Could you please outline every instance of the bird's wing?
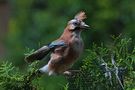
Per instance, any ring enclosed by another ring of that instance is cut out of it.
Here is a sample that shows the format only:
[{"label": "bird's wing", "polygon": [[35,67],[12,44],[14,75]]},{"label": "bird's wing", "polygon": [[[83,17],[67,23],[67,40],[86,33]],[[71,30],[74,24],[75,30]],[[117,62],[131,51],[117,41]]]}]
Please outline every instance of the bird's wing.
[{"label": "bird's wing", "polygon": [[40,60],[44,58],[48,53],[52,51],[56,48],[61,47],[61,46],[64,47],[66,46],[66,43],[64,41],[60,40],[55,40],[57,41],[54,41],[51,43],[47,45],[42,47],[34,52],[30,55],[26,56],[25,59],[27,62],[32,62],[36,60]]},{"label": "bird's wing", "polygon": [[58,40],[54,41],[47,46],[51,49],[55,49],[54,48],[62,46],[63,47],[64,45],[64,47],[68,45],[62,40]]}]

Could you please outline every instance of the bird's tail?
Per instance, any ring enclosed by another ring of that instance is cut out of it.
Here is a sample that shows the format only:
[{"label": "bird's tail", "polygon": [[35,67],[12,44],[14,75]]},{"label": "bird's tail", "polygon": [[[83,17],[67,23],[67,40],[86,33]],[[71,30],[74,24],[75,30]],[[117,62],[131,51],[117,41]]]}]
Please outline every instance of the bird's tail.
[{"label": "bird's tail", "polygon": [[32,62],[36,60],[40,60],[44,58],[50,51],[51,49],[47,46],[43,46],[43,47],[39,49],[33,53],[25,57],[26,62]]}]

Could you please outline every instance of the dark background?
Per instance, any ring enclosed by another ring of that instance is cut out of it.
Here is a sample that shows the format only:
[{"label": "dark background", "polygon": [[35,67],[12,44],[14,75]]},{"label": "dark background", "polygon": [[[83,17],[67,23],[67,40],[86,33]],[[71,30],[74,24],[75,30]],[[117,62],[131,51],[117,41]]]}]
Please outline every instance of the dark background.
[{"label": "dark background", "polygon": [[[98,44],[103,43],[107,44],[112,42],[111,36],[113,35],[117,36],[121,34],[125,37],[131,37],[134,43],[135,41],[135,7],[135,0],[81,0],[0,0],[0,59],[1,59],[0,63],[3,61],[7,60],[13,62],[13,64],[17,66],[21,69],[25,68],[28,64],[24,61],[24,53],[28,51],[28,47],[31,51],[31,49],[37,49],[42,46],[54,40],[59,37],[62,33],[68,21],[72,19],[77,12],[81,11],[85,11],[87,15],[88,19],[87,17],[86,23],[92,27],[89,30],[82,33],[82,36],[84,40],[86,49],[90,47],[91,46],[93,42]],[[45,80],[44,84],[48,87],[45,88],[48,90],[60,90],[57,88],[62,86],[60,85],[66,82],[66,80],[62,77],[51,77],[46,79]],[[82,56],[82,57],[85,56],[85,52]],[[78,65],[80,64],[75,64]]]}]

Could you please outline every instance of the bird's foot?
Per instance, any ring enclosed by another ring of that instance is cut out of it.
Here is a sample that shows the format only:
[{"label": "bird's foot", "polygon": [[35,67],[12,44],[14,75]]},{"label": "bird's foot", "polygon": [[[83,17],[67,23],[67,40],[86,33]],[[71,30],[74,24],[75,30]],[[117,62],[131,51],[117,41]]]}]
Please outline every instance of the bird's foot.
[{"label": "bird's foot", "polygon": [[63,74],[67,76],[71,76],[73,74],[69,71],[65,71]]},{"label": "bird's foot", "polygon": [[65,71],[63,74],[63,75],[71,77],[74,77],[76,74],[80,72],[80,70],[67,70],[69,71]]}]

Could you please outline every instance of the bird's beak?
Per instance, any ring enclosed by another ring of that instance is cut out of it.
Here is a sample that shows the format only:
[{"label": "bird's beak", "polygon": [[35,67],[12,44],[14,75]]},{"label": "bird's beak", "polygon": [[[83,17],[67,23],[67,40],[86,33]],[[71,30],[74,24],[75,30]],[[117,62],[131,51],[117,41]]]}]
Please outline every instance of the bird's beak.
[{"label": "bird's beak", "polygon": [[84,28],[89,28],[90,26],[86,24],[85,23]]},{"label": "bird's beak", "polygon": [[86,29],[90,28],[90,26],[84,23],[81,27],[82,29]]}]

